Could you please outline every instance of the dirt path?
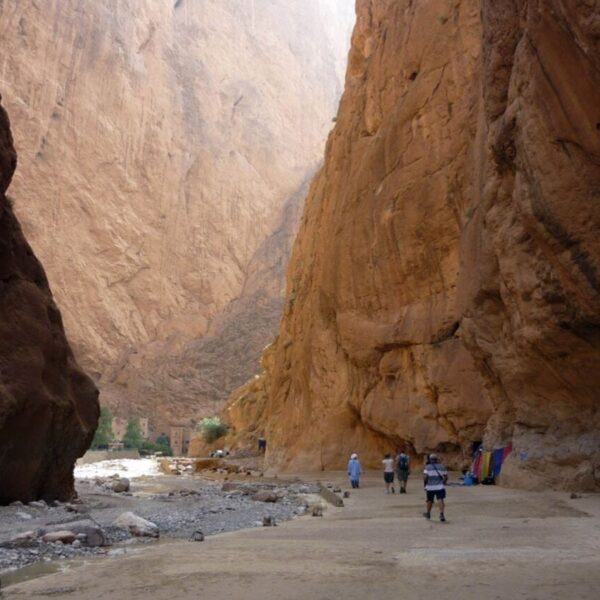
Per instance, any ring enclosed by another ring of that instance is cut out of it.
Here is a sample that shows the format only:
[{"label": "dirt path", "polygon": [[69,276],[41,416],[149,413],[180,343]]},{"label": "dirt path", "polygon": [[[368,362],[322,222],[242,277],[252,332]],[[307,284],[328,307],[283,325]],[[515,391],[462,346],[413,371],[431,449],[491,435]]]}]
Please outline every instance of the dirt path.
[{"label": "dirt path", "polygon": [[[353,491],[344,508],[327,510],[324,518],[307,517],[272,528],[242,531],[209,538],[203,543],[176,542],[131,550],[125,557],[94,560],[83,566],[6,588],[4,599],[44,598],[162,600],[207,598],[244,600],[285,599],[403,600],[440,598],[468,600],[525,599],[596,600],[600,594],[600,495],[571,500],[566,493],[533,493],[490,487],[450,488],[446,524],[422,519],[422,487],[414,480],[407,496],[385,495],[378,475],[366,476],[362,490]],[[321,480],[347,484],[340,473],[323,476]]]}]

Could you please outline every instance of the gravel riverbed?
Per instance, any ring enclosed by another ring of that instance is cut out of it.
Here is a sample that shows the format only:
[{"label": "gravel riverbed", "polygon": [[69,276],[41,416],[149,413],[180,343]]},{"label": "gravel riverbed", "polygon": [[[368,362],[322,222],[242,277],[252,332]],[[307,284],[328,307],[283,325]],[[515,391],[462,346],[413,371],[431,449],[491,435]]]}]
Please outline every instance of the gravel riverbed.
[{"label": "gravel riverbed", "polygon": [[[311,495],[319,492],[318,486],[295,483],[264,482],[259,477],[236,481],[214,481],[196,475],[176,476],[154,474],[149,477],[144,476],[132,478],[129,492],[117,493],[110,490],[110,478],[100,477],[76,480],[78,502],[52,506],[36,503],[25,505],[18,503],[0,508],[0,575],[37,563],[124,553],[132,544],[155,543],[156,539],[134,536],[127,530],[112,524],[123,513],[130,512],[155,524],[160,532],[160,538],[195,539],[224,532],[262,526],[287,520],[304,514]],[[53,530],[69,530],[69,525],[83,520],[101,528],[106,541],[104,545],[90,548],[83,537],[72,543],[51,542],[43,541],[43,533]]]}]

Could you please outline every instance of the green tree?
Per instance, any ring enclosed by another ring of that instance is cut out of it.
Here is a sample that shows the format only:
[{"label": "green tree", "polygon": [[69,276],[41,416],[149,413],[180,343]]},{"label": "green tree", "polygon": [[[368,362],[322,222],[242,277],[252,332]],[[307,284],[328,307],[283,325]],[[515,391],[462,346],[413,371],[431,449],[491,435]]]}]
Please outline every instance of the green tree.
[{"label": "green tree", "polygon": [[159,452],[164,456],[172,456],[173,454],[169,439],[165,434],[163,434],[157,438],[156,443],[153,443],[147,440],[143,441],[139,449],[144,453],[148,453],[147,454]]},{"label": "green tree", "polygon": [[156,444],[161,452],[162,452],[164,456],[173,456],[173,451],[170,445],[169,437],[162,433],[156,440]]},{"label": "green tree", "polygon": [[98,425],[91,446],[92,449],[106,448],[114,439],[114,433],[112,427],[112,422],[113,418],[112,411],[107,406],[101,409]]},{"label": "green tree", "polygon": [[199,424],[197,428],[202,434],[204,439],[207,443],[212,443],[226,434],[228,428],[226,424],[222,422],[218,416],[204,418]]},{"label": "green tree", "polygon": [[124,436],[123,441],[125,448],[132,449],[139,449],[144,441],[142,434],[141,428],[138,419],[130,419],[128,422],[126,432]]}]

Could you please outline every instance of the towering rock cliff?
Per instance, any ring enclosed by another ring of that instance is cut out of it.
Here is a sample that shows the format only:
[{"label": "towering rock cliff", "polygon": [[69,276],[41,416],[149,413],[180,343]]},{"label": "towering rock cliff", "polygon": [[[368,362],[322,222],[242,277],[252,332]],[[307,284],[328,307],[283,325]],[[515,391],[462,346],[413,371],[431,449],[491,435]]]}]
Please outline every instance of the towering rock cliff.
[{"label": "towering rock cliff", "polygon": [[[24,161],[14,183],[14,193],[23,200],[16,206],[26,234],[48,269],[76,354],[101,384],[104,397],[126,413],[134,406],[139,413],[168,420],[201,412],[231,390],[230,373],[219,367],[222,356],[234,356],[242,378],[250,375],[264,345],[272,336],[283,298],[281,277],[275,274],[266,295],[264,319],[249,319],[233,306],[252,286],[253,272],[270,269],[269,263],[255,266],[267,239],[283,242],[276,251],[287,253],[289,244],[273,234],[284,220],[284,207],[315,171],[322,156],[322,146],[338,103],[354,8],[351,0],[178,0],[105,1],[90,0],[53,0],[46,2],[0,3],[0,37],[4,50],[0,63],[3,93],[14,122],[17,147]],[[241,353],[227,332],[231,327],[247,332],[248,350]],[[189,363],[190,345],[205,339],[203,354],[196,362]],[[185,385],[173,380],[172,373],[186,373]]]},{"label": "towering rock cliff", "polygon": [[16,500],[27,501],[39,498],[68,500],[73,492],[73,464],[90,444],[98,418],[97,391],[91,381],[77,366],[65,337],[60,313],[54,303],[44,271],[25,239],[13,212],[12,203],[5,195],[15,170],[17,160],[6,111],[0,106],[0,505]]},{"label": "towering rock cliff", "polygon": [[267,435],[269,463],[291,468],[340,468],[351,451],[360,452],[368,463],[380,457],[382,450],[404,446],[417,453],[438,450],[456,465],[468,459],[471,442],[482,440],[489,446],[512,442],[515,451],[503,470],[505,483],[534,486],[540,481],[591,489],[600,483],[600,290],[598,281],[600,212],[600,17],[594,2],[576,2],[576,7],[559,0],[451,0],[436,2],[357,0],[358,21],[354,32],[344,94],[335,128],[328,141],[325,164],[312,185],[288,272],[286,308],[278,337],[263,357],[264,374],[236,392],[227,412],[238,433]]}]

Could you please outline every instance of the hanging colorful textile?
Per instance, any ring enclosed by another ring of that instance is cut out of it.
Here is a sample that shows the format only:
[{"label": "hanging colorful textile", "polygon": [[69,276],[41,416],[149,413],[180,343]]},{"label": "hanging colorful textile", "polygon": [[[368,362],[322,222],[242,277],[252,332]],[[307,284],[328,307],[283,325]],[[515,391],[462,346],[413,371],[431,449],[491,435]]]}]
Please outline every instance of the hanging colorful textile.
[{"label": "hanging colorful textile", "polygon": [[484,451],[483,454],[482,461],[481,476],[480,481],[486,479],[491,476],[491,465],[492,453],[488,451]]},{"label": "hanging colorful textile", "polygon": [[504,448],[499,448],[492,451],[492,474],[494,478],[498,477],[501,471],[502,466],[504,457]]},{"label": "hanging colorful textile", "polygon": [[482,453],[482,451],[478,451],[473,462],[472,469],[472,473],[473,473],[479,482],[481,479]]}]

